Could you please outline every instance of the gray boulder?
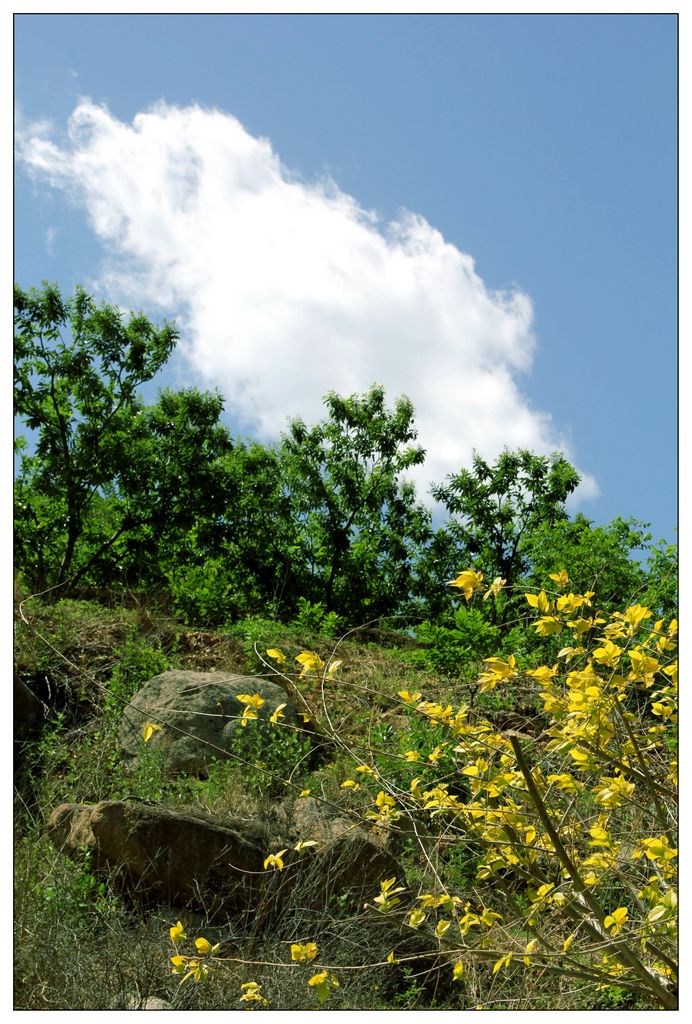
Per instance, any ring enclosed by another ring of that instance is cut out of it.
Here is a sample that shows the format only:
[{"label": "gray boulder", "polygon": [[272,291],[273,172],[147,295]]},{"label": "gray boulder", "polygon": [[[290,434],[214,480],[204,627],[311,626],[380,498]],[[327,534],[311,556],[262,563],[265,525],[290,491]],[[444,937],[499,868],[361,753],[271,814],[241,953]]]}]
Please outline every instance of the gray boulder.
[{"label": "gray boulder", "polygon": [[[238,735],[246,729],[260,729],[269,745],[281,725],[273,726],[267,721],[280,704],[284,704],[282,723],[289,725],[303,724],[285,691],[276,683],[255,677],[221,673],[171,670],[150,679],[130,701],[123,714],[118,735],[119,746],[126,757],[137,758],[145,749],[143,730],[147,723],[161,726],[146,743],[146,748],[163,751],[168,772],[204,776],[213,760],[231,760]],[[257,713],[257,720],[241,725],[244,704],[236,698],[241,694],[258,695],[265,701]]]}]

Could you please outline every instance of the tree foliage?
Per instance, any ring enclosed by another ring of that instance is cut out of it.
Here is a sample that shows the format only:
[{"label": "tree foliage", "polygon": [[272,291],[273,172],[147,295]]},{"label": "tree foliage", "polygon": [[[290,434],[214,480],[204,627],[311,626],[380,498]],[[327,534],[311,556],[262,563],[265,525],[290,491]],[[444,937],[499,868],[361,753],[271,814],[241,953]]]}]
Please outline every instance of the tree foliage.
[{"label": "tree foliage", "polygon": [[177,332],[171,324],[156,329],[143,314],[132,314],[126,323],[116,306],[97,305],[81,287],[65,302],[55,286],[46,284],[42,290],[15,288],[15,413],[38,437],[31,455],[21,446],[21,471],[16,492],[16,541],[18,558],[31,585],[38,589],[63,583],[72,573],[75,552],[96,496],[109,485],[125,462],[130,444],[132,421],[139,407],[136,388],[152,378],[163,365],[176,344]]},{"label": "tree foliage", "polygon": [[574,585],[583,590],[597,590],[604,608],[617,608],[623,600],[632,601],[639,598],[646,579],[644,567],[633,556],[634,552],[646,550],[650,536],[646,531],[646,525],[635,520],[618,518],[599,528],[582,514],[578,514],[571,520],[565,520],[556,524],[540,523],[525,537],[522,550],[530,567],[529,579],[538,586],[547,586],[549,574],[559,571],[562,566],[569,565]]},{"label": "tree foliage", "polygon": [[444,529],[456,546],[490,579],[498,575],[511,587],[527,569],[529,564],[525,549],[526,540],[538,527],[567,521],[566,500],[579,484],[580,476],[561,454],[555,452],[551,457],[538,456],[524,449],[514,452],[506,449],[492,466],[474,451],[472,468],[449,476],[446,482],[433,488],[433,497],[445,506],[451,517]]},{"label": "tree foliage", "polygon": [[298,417],[275,447],[232,439],[222,420],[225,406],[220,395],[191,388],[162,391],[154,403],[145,405],[137,390],[163,367],[178,338],[174,326],[155,327],[141,313],[125,318],[114,306],[98,305],[81,287],[66,301],[52,284],[39,290],[15,288],[15,414],[31,434],[17,439],[21,467],[15,482],[15,559],[27,586],[35,590],[76,583],[170,591],[177,609],[189,619],[215,623],[250,614],[271,614],[288,619],[308,607],[352,625],[396,613],[456,628],[442,584],[455,576],[459,564],[470,563],[490,581],[504,578],[507,590],[479,611],[496,626],[518,610],[511,586],[524,578],[541,586],[559,563],[570,564],[582,590],[596,584],[605,601],[615,602],[643,587],[656,607],[669,612],[676,600],[676,564],[670,548],[658,547],[647,571],[631,555],[650,541],[643,524],[619,519],[598,529],[582,516],[570,519],[564,504],[579,482],[578,472],[558,452],[547,458],[524,450],[503,452],[493,465],[474,452],[471,469],[461,469],[431,491],[448,516],[436,530],[406,473],[423,462],[410,399],[400,396],[390,408],[379,384],[360,395],[326,395],[326,418],[310,427]]},{"label": "tree foliage", "polygon": [[281,444],[280,454],[291,501],[299,522],[302,553],[311,599],[322,601],[328,612],[337,609],[351,620],[387,615],[399,605],[400,594],[409,581],[415,545],[427,535],[429,522],[428,512],[416,502],[413,485],[400,479],[400,474],[425,460],[423,449],[413,443],[417,435],[413,421],[413,406],[407,398],[399,398],[391,410],[386,407],[384,388],[374,385],[366,395],[343,397],[331,392],[325,399],[329,418],[309,429],[300,418],[293,421]]}]

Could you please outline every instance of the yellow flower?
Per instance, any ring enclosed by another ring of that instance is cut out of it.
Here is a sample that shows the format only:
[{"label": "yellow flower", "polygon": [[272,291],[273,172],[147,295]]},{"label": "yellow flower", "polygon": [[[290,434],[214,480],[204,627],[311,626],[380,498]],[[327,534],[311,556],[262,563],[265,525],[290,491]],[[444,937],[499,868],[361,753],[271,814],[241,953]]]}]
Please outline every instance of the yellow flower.
[{"label": "yellow flower", "polygon": [[[208,970],[206,965],[198,958],[175,957],[170,959],[175,964],[171,973],[180,974],[187,970],[180,983],[182,985],[188,978],[192,977],[197,984],[208,979]],[[182,963],[179,961],[187,961]]]},{"label": "yellow flower", "polygon": [[377,906],[380,912],[385,913],[392,909],[401,902],[397,894],[406,890],[401,886],[394,888],[397,879],[393,877],[380,882],[380,894],[372,900]]},{"label": "yellow flower", "polygon": [[624,802],[631,797],[635,789],[634,783],[627,781],[622,775],[614,777],[603,777],[601,780],[601,785],[594,790],[595,796],[595,800],[604,807],[611,809],[619,806]]},{"label": "yellow flower", "polygon": [[565,658],[568,663],[575,657],[583,653],[585,649],[583,646],[575,647],[568,646],[563,648],[559,651],[557,656],[560,658]]},{"label": "yellow flower", "polygon": [[302,963],[308,962],[316,957],[318,950],[318,946],[313,942],[305,944],[291,944],[291,960]]},{"label": "yellow flower", "polygon": [[546,615],[538,619],[532,626],[540,637],[547,637],[562,632],[563,626],[561,622],[555,616]]},{"label": "yellow flower", "polygon": [[636,604],[627,608],[624,614],[620,614],[616,613],[615,617],[620,618],[629,626],[630,633],[634,633],[642,621],[652,617],[652,611],[646,607]]},{"label": "yellow flower", "polygon": [[457,981],[461,980],[464,972],[464,967],[462,961],[456,961],[453,965],[453,981]]},{"label": "yellow flower", "polygon": [[637,648],[629,651],[629,656],[632,668],[629,678],[636,681],[643,681],[646,685],[650,685],[653,681],[654,675],[660,668],[660,662],[656,659],[649,656],[645,655],[641,649]]},{"label": "yellow flower", "polygon": [[421,694],[422,693],[418,692],[411,694],[408,690],[398,691],[398,695],[404,703],[410,704],[414,704],[418,702],[421,698]]},{"label": "yellow flower", "polygon": [[633,860],[645,855],[647,859],[654,861],[659,860],[665,861],[673,859],[677,856],[677,849],[670,847],[668,838],[665,836],[660,836],[640,840],[636,849],[632,856]]},{"label": "yellow flower", "polygon": [[577,636],[581,636],[596,625],[604,624],[605,620],[599,617],[579,617],[579,618],[567,621],[567,625]]},{"label": "yellow flower", "polygon": [[544,591],[540,591],[539,595],[526,593],[525,598],[531,607],[536,609],[543,615],[549,614],[552,610],[552,605]]},{"label": "yellow flower", "polygon": [[453,711],[451,704],[444,707],[440,703],[426,701],[422,701],[417,705],[416,710],[430,718],[434,721],[441,723],[446,723]]},{"label": "yellow flower", "polygon": [[150,723],[146,723],[143,728],[143,737],[144,743],[148,742],[156,731],[161,731],[161,726],[157,724]]},{"label": "yellow flower", "polygon": [[493,688],[500,682],[513,678],[517,673],[517,666],[515,657],[511,654],[505,663],[500,657],[492,657],[484,659],[484,663],[489,666],[488,670],[479,676],[480,692],[485,692]]},{"label": "yellow flower", "polygon": [[485,924],[487,928],[491,928],[496,920],[501,920],[502,916],[499,914],[491,911],[487,908],[483,908],[481,915],[479,919],[479,923]]},{"label": "yellow flower", "polygon": [[605,927],[610,930],[610,934],[613,936],[617,935],[621,930],[628,916],[628,909],[625,907],[620,907],[615,910],[612,915],[609,915],[605,918],[604,923]]},{"label": "yellow flower", "polygon": [[491,596],[496,599],[500,592],[506,584],[506,580],[500,577],[496,577],[493,582],[483,596],[483,601],[487,600]]},{"label": "yellow flower", "polygon": [[171,941],[175,946],[179,942],[187,938],[184,927],[181,921],[178,921],[176,925],[170,928],[170,937]]},{"label": "yellow flower", "polygon": [[499,959],[495,964],[493,968],[493,974],[495,974],[504,966],[508,966],[511,962],[513,958],[513,953],[508,953]]},{"label": "yellow flower", "polygon": [[257,709],[261,708],[265,702],[263,698],[258,694],[256,693],[251,695],[245,694],[238,694],[235,699],[247,706]]},{"label": "yellow flower", "polygon": [[449,928],[451,923],[449,920],[443,919],[437,923],[435,929],[435,933],[438,938],[441,938],[446,932]]},{"label": "yellow flower", "polygon": [[593,658],[598,664],[609,667],[617,667],[618,662],[622,653],[622,649],[608,640],[602,647],[598,648],[593,651]]},{"label": "yellow flower", "polygon": [[294,659],[303,666],[300,676],[302,678],[310,672],[321,670],[325,665],[324,661],[314,652],[304,651]]},{"label": "yellow flower", "polygon": [[560,588],[564,588],[570,582],[568,574],[566,570],[562,569],[557,573],[553,574],[549,574],[549,578],[553,580]]},{"label": "yellow flower", "polygon": [[278,705],[274,712],[270,716],[270,721],[273,725],[278,724],[279,720],[284,717],[283,710],[287,705],[284,703]]},{"label": "yellow flower", "polygon": [[253,981],[241,984],[241,989],[243,993],[240,997],[240,1001],[258,1002],[262,1005],[269,1005],[267,1000],[261,993],[261,984],[260,984]]},{"label": "yellow flower", "polygon": [[678,664],[677,660],[674,660],[665,667],[663,668],[663,672],[670,677],[672,682],[676,688],[678,684]]},{"label": "yellow flower", "polygon": [[553,665],[552,668],[545,666],[539,666],[538,668],[531,670],[526,670],[525,674],[537,680],[541,685],[545,685],[550,680],[557,674],[558,669],[558,665]]},{"label": "yellow flower", "polygon": [[557,786],[557,788],[565,792],[572,793],[580,792],[583,788],[583,783],[575,779],[568,774],[550,774],[547,779],[549,784]]},{"label": "yellow flower", "polygon": [[203,955],[213,954],[219,951],[220,947],[220,942],[212,946],[206,938],[201,937],[196,939],[195,940],[195,945],[199,953]]},{"label": "yellow flower", "polygon": [[571,615],[582,607],[591,605],[590,597],[593,596],[592,592],[588,592],[584,595],[569,593],[558,598],[556,604],[557,610],[561,612],[565,611]]},{"label": "yellow flower", "polygon": [[339,987],[339,982],[337,978],[326,969],[312,976],[308,981],[308,985],[316,990],[320,1003],[324,1003],[328,997],[331,989]]},{"label": "yellow flower", "polygon": [[464,570],[452,581],[448,581],[448,585],[457,587],[463,591],[466,601],[470,601],[476,591],[483,589],[482,584],[483,574],[470,570]]},{"label": "yellow flower", "polygon": [[613,843],[611,834],[604,828],[600,825],[596,825],[589,830],[589,834],[593,837],[588,846],[602,846],[608,849],[612,848]]},{"label": "yellow flower", "polygon": [[379,810],[376,812],[372,811],[366,812],[366,817],[372,820],[388,823],[401,817],[401,812],[395,810],[395,800],[388,794],[381,790],[375,799],[375,803]]},{"label": "yellow flower", "polygon": [[383,791],[379,791],[375,801],[376,805],[380,808],[387,806],[392,807],[395,805],[395,801],[393,797]]},{"label": "yellow flower", "polygon": [[313,840],[302,840],[304,841],[299,841],[293,849],[298,852],[301,852],[306,849],[314,846],[318,845],[317,841]]},{"label": "yellow flower", "polygon": [[284,849],[275,854],[270,854],[264,861],[264,869],[274,868],[280,871],[284,868],[283,856],[288,850]]},{"label": "yellow flower", "polygon": [[394,950],[392,950],[387,954],[386,960],[388,963],[397,964],[400,962],[395,956]]},{"label": "yellow flower", "polygon": [[280,649],[267,649],[267,655],[281,664],[286,663],[286,657]]},{"label": "yellow flower", "polygon": [[257,710],[261,708],[266,701],[257,693],[251,695],[247,694],[238,694],[235,699],[244,704],[243,713],[241,721],[241,726],[246,727],[249,720],[253,720],[257,719]]},{"label": "yellow flower", "polygon": [[342,659],[336,659],[338,660],[331,661],[328,666],[327,671],[328,675],[333,675],[342,663]]},{"label": "yellow flower", "polygon": [[300,792],[299,797],[302,798],[307,797],[311,794],[311,789],[304,789]]},{"label": "yellow flower", "polygon": [[419,927],[425,920],[427,915],[422,910],[415,910],[410,913],[407,924],[414,929]]}]

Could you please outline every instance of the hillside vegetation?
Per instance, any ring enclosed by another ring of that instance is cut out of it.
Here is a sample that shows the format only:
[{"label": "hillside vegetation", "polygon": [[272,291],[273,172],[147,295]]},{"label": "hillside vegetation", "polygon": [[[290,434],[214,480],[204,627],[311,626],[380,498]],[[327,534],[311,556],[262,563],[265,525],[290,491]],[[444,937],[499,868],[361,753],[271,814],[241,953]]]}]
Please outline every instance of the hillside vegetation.
[{"label": "hillside vegetation", "polygon": [[[176,328],[95,304],[82,289],[67,300],[49,286],[15,293],[15,414],[29,433],[17,441],[19,467],[15,480],[16,678],[42,705],[15,726],[15,1006],[19,1009],[135,1009],[156,998],[173,1008],[292,1009],[646,1009],[677,1006],[677,550],[670,544],[652,545],[646,525],[624,517],[599,527],[564,507],[580,478],[563,456],[504,450],[493,465],[479,456],[432,490],[445,515],[438,526],[404,474],[424,460],[408,398],[389,404],[381,386],[360,395],[327,395],[325,421],[311,426],[294,419],[276,446],[234,439],[222,422],[222,397],[194,389],[166,390],[147,406],[137,390],[164,366],[176,343]],[[398,865],[395,876],[369,878],[364,900],[318,896],[305,862],[319,869],[320,842],[266,850],[261,874],[275,882],[250,920],[215,915],[210,907],[165,906],[127,890],[88,850],[66,858],[47,837],[46,824],[57,806],[119,800],[197,812],[217,820],[272,822],[287,799],[311,801],[382,846]],[[166,770],[164,719],[143,722],[140,755],[127,759],[117,737],[124,711],[147,680],[173,669],[246,675],[233,751],[196,776]],[[278,681],[287,699],[262,723],[261,681]]]}]

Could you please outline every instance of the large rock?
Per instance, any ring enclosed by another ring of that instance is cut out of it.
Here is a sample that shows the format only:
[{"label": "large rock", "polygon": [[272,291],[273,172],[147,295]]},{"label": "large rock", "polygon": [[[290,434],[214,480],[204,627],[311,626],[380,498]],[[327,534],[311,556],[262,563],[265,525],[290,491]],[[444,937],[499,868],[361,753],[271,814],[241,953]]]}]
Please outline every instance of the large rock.
[{"label": "large rock", "polygon": [[316,840],[315,855],[311,864],[313,883],[310,888],[312,904],[328,902],[331,897],[350,895],[350,902],[355,906],[379,894],[379,881],[390,877],[405,878],[401,864],[388,847],[386,837],[381,835],[377,828],[365,826],[328,802],[309,797],[286,800],[274,806],[267,816],[271,831],[282,834],[290,845],[302,840]]},{"label": "large rock", "polygon": [[104,801],[95,805],[63,804],[54,810],[46,826],[46,833],[55,846],[73,859],[78,859],[86,848],[91,853],[93,870],[109,875],[117,886],[134,897],[179,906],[198,906],[212,913],[245,909],[256,900],[257,891],[265,875],[263,862],[271,845],[267,829],[261,823],[231,818],[222,824],[201,814],[172,810],[142,802]]},{"label": "large rock", "polygon": [[239,721],[244,705],[237,698],[239,694],[259,694],[265,702],[258,712],[258,719],[249,723],[245,729],[262,729],[268,743],[272,743],[273,729],[268,723],[269,717],[280,704],[285,704],[282,722],[291,725],[299,725],[299,718],[285,691],[275,683],[255,677],[221,673],[171,670],[150,679],[130,701],[123,714],[118,736],[119,747],[126,756],[137,757],[144,750],[143,729],[148,722],[162,727],[153,733],[146,748],[164,751],[167,769],[171,772],[205,775],[212,760],[231,760],[236,738],[243,729]]},{"label": "large rock", "polygon": [[[229,817],[218,819],[201,813],[169,809],[143,802],[105,801],[95,805],[64,804],[52,811],[46,833],[57,848],[74,859],[82,858],[85,848],[91,852],[93,870],[108,876],[133,897],[174,906],[199,908],[211,915],[221,912],[239,914],[257,923],[266,923],[291,898],[307,901],[313,908],[323,905],[333,897],[348,895],[354,906],[379,894],[379,880],[394,876],[404,884],[401,866],[366,829],[310,797],[283,803],[264,820]],[[265,857],[285,849],[283,870],[264,870]],[[299,840],[314,840],[317,844],[299,852],[294,849]]]}]

